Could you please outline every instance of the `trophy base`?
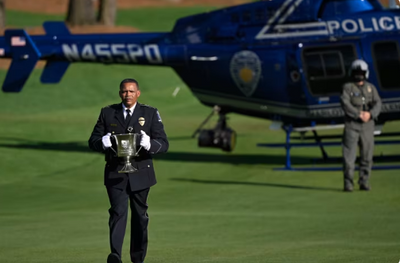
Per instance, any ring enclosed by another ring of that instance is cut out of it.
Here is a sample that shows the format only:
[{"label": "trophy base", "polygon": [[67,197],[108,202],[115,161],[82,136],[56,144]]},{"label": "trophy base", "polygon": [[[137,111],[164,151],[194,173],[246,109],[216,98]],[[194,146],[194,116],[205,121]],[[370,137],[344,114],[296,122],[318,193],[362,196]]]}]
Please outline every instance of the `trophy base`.
[{"label": "trophy base", "polygon": [[125,164],[123,168],[119,171],[117,172],[120,173],[132,173],[138,171],[136,170],[139,170],[134,167],[129,163],[130,164]]}]

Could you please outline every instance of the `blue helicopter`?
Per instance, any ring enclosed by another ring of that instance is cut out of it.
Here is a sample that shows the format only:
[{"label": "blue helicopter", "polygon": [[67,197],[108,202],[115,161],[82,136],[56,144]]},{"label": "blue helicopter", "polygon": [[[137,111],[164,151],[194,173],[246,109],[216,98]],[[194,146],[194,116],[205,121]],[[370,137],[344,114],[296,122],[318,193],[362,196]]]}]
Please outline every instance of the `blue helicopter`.
[{"label": "blue helicopter", "polygon": [[394,3],[392,8],[385,8],[376,0],[269,0],[249,3],[178,19],[171,32],[161,33],[99,34],[72,35],[63,22],[44,22],[45,35],[30,36],[23,29],[10,29],[5,31],[5,36],[0,38],[0,57],[13,58],[2,87],[3,92],[20,92],[38,60],[48,61],[40,78],[43,83],[58,83],[72,62],[132,64],[172,67],[199,100],[220,115],[216,128],[210,130],[198,129],[194,135],[199,132],[199,146],[217,147],[229,152],[234,148],[236,135],[227,125],[226,115],[231,112],[268,119],[282,123],[288,133],[297,127],[314,127],[321,124],[334,125],[343,123],[343,113],[339,100],[342,86],[347,80],[347,73],[352,61],[361,57],[369,64],[370,72],[369,80],[376,86],[383,100],[382,112],[378,120],[382,123],[400,118],[400,84],[398,77],[400,70],[400,11]]}]

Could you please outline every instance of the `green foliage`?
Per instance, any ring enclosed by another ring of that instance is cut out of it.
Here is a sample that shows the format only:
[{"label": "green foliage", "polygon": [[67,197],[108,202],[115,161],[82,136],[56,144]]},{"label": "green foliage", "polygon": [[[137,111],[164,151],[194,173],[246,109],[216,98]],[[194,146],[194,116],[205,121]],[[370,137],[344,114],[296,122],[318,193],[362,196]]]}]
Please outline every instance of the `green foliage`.
[{"label": "green foliage", "polygon": [[181,8],[147,8],[139,9],[123,10],[119,10],[116,23],[118,25],[127,25],[136,27],[143,31],[168,31],[172,30],[176,20],[183,17],[205,12],[207,12],[217,9],[210,7],[193,7]]},{"label": "green foliage", "polygon": [[[268,130],[269,121],[234,114],[230,115],[230,126],[238,132],[238,146],[232,154],[215,149],[200,149],[190,136],[211,110],[199,102],[171,69],[158,67],[124,66],[109,66],[90,64],[73,64],[59,85],[46,85],[39,82],[41,70],[35,70],[22,92],[17,94],[0,93],[0,262],[15,263],[49,263],[104,262],[109,251],[108,238],[108,200],[103,184],[104,157],[87,149],[87,142],[101,107],[118,101],[118,84],[123,78],[132,77],[139,79],[142,91],[140,101],[159,108],[170,142],[170,152],[156,157],[155,161],[158,183],[150,192],[149,205],[150,217],[148,263],[229,262],[269,262],[273,263],[300,262],[358,262],[362,263],[395,262],[399,260],[400,233],[398,204],[400,199],[400,178],[396,171],[373,171],[372,192],[366,193],[357,191],[350,194],[342,192],[342,172],[274,172],[272,168],[282,166],[285,160],[284,149],[256,148],[258,142],[284,142],[284,132]],[[296,165],[308,164],[310,158],[320,156],[319,149],[292,149]],[[169,30],[173,20],[171,15],[170,22],[159,26],[150,21],[143,21],[143,28],[154,30]],[[376,153],[399,153],[393,146],[377,147]],[[129,233],[125,239],[123,262],[129,262]],[[385,126],[385,131],[398,131],[400,124],[395,122]],[[340,148],[329,148],[329,154],[340,156]],[[175,98],[171,95],[178,86],[180,90]],[[0,71],[0,80],[4,79],[6,72]]]}]

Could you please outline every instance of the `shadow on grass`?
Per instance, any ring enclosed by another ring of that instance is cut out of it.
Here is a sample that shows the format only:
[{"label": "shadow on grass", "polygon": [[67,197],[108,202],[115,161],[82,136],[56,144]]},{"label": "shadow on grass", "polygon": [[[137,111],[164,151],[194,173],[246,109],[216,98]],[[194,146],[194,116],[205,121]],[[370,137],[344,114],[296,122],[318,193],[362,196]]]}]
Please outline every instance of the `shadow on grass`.
[{"label": "shadow on grass", "polygon": [[342,192],[342,190],[337,188],[323,187],[304,186],[294,185],[283,184],[269,183],[246,182],[234,181],[230,181],[208,180],[191,179],[181,178],[172,178],[169,180],[184,182],[196,183],[207,184],[214,184],[233,185],[237,185],[258,186],[270,187],[287,188],[291,189],[312,190],[327,191]]},{"label": "shadow on grass", "polygon": [[[284,164],[285,160],[285,155],[253,154],[228,154],[220,153],[222,154],[202,153],[178,152],[169,152],[165,154],[155,155],[153,159],[175,162],[196,162],[215,163],[238,164]],[[97,154],[99,154],[91,150],[85,143],[75,142],[59,143],[37,142],[25,142],[27,143],[13,144],[0,143],[0,148],[9,148],[35,150],[56,151],[65,152],[87,152]],[[292,160],[293,164],[311,164],[311,158],[297,156],[292,156]]]},{"label": "shadow on grass", "polygon": [[22,142],[18,144],[10,143],[1,143],[0,141],[0,147],[7,148],[25,149],[38,150],[63,151],[66,152],[93,152],[88,146],[86,142],[86,144],[81,142],[62,142],[58,143],[42,142],[23,140],[19,140]]},{"label": "shadow on grass", "polygon": [[[284,153],[280,154],[250,154],[218,153],[203,153],[181,152],[168,152],[167,154],[154,155],[154,159],[175,162],[197,162],[216,163],[239,164],[247,164],[284,165],[286,162],[286,157]],[[88,146],[88,142],[44,142],[8,137],[0,137],[0,148],[10,148],[21,149],[42,150],[68,152],[79,152],[98,153],[91,150]],[[317,159],[307,156],[291,155],[291,161],[292,165],[330,164],[342,164],[342,157],[331,157],[327,160]],[[374,156],[374,163],[387,162],[399,162],[400,158],[400,155],[389,155],[385,156]],[[188,139],[190,137],[177,137],[173,139],[180,140]]]},{"label": "shadow on grass", "polygon": [[[154,159],[175,162],[197,162],[216,163],[239,164],[284,164],[286,156],[281,154],[276,155],[266,154],[239,154],[217,153],[202,153],[180,152],[168,152],[167,154],[154,155]],[[0,148],[11,148],[22,149],[39,150],[73,152],[91,152],[96,154],[97,152],[92,151],[88,146],[87,142],[42,142],[38,141],[7,137],[0,137]],[[292,162],[295,164],[310,164],[312,160],[308,157],[296,156],[292,156]],[[178,137],[174,139],[186,139],[186,137]],[[216,151],[220,151],[217,148]]]},{"label": "shadow on grass", "polygon": [[169,135],[168,139],[169,141],[173,141],[188,140],[192,140],[197,143],[197,140],[196,140],[190,136],[174,136],[170,137]]},{"label": "shadow on grass", "polygon": [[[282,154],[273,154],[275,155],[267,154],[230,154],[222,153],[218,154],[210,153],[202,153],[180,152],[167,152],[169,153],[154,156],[155,159],[159,160],[170,161],[197,162],[216,163],[239,164],[285,164],[286,156]],[[296,156],[292,156],[292,162],[295,164],[311,164],[311,157]]]}]

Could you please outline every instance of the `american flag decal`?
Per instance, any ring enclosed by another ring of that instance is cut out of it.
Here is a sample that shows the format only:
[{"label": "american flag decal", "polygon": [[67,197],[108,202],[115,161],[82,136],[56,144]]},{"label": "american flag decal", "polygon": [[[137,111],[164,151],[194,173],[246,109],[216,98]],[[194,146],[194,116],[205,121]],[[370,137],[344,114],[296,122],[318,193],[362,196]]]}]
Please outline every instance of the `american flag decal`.
[{"label": "american flag decal", "polygon": [[25,37],[19,36],[15,36],[11,38],[11,46],[25,46],[26,44],[26,42]]}]

